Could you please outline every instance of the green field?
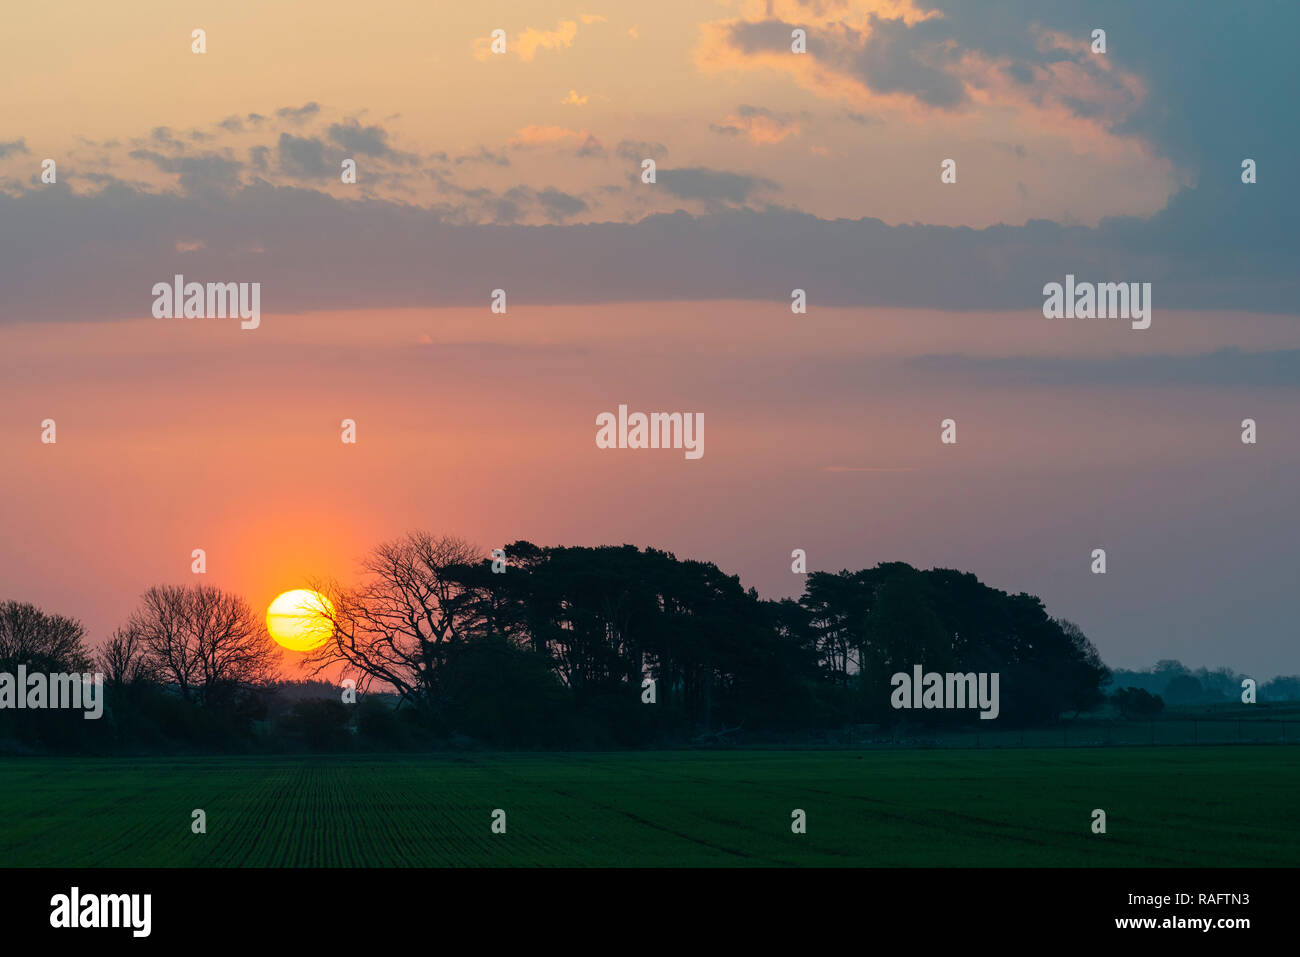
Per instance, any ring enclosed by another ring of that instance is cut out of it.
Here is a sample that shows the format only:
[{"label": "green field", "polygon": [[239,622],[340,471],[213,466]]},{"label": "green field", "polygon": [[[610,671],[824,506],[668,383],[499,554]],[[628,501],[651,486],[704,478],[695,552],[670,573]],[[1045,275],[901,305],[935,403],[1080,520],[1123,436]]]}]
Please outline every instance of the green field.
[{"label": "green field", "polygon": [[[756,751],[501,755],[146,758],[142,759],[0,758],[0,866],[754,866],[976,866],[1295,866],[1300,863],[1300,751],[1290,746],[983,751],[761,752]],[[1108,834],[1090,833],[1092,809],[1107,811]],[[490,833],[492,809],[507,811],[507,834]],[[807,834],[791,834],[791,810],[807,811]],[[192,809],[206,810],[207,834],[191,834]]]}]

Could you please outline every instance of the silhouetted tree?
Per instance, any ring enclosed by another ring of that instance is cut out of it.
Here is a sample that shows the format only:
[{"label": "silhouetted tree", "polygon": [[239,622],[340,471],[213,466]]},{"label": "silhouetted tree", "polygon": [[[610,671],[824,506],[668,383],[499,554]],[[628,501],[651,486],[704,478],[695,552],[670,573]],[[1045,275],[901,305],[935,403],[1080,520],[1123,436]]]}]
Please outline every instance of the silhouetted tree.
[{"label": "silhouetted tree", "polygon": [[1179,674],[1172,677],[1166,686],[1162,698],[1171,705],[1184,705],[1200,703],[1206,697],[1205,690],[1198,679],[1190,674]]},{"label": "silhouetted tree", "polygon": [[[340,663],[356,674],[363,689],[375,684],[393,688],[437,723],[453,697],[463,700],[464,670],[452,689],[446,663],[460,647],[491,640],[531,650],[571,692],[579,718],[590,710],[630,727],[644,680],[654,681],[661,727],[790,727],[809,722],[840,723],[859,717],[890,721],[890,676],[919,664],[928,671],[1000,672],[1003,721],[1014,724],[1059,720],[1060,714],[1097,706],[1107,671],[1081,628],[1049,617],[1038,597],[992,590],[971,574],[943,569],[920,571],[899,561],[856,572],[812,573],[800,602],[766,602],[711,563],[678,559],[668,552],[631,546],[543,547],[522,541],[505,546],[505,573],[493,570],[493,561],[464,541],[418,532],[376,548],[366,560],[367,579],[357,588],[317,587],[331,599],[334,638],[307,659],[316,672]],[[969,721],[974,712],[930,714],[934,721]]]},{"label": "silhouetted tree", "polygon": [[468,642],[458,642],[449,648],[440,683],[444,701],[441,713],[449,729],[500,747],[562,744],[565,740],[572,708],[571,695],[560,682],[544,656],[498,635]]},{"label": "silhouetted tree", "polygon": [[[85,630],[79,621],[64,616],[46,613],[34,605],[10,600],[0,603],[0,671],[15,675],[18,666],[25,666],[29,675],[36,673],[56,674],[87,673],[91,667],[90,656],[85,646]],[[81,716],[66,709],[17,709],[10,706],[0,710],[0,738],[12,738],[44,747],[73,748],[89,730]],[[19,695],[26,695],[28,688],[16,686],[16,680],[12,691]]]},{"label": "silhouetted tree", "polygon": [[1259,687],[1259,700],[1267,701],[1300,700],[1300,676],[1294,675],[1290,676],[1278,676]]},{"label": "silhouetted tree", "polygon": [[94,666],[105,675],[106,680],[113,686],[131,685],[139,681],[152,680],[153,668],[139,630],[129,627],[116,629],[96,655],[94,661]]},{"label": "silhouetted tree", "polygon": [[332,639],[306,655],[304,662],[314,675],[340,663],[364,691],[375,682],[392,686],[402,698],[428,710],[437,706],[438,672],[449,644],[468,637],[474,619],[481,613],[479,589],[466,581],[481,558],[476,548],[460,539],[413,532],[402,538],[379,545],[362,562],[368,579],[356,588],[344,588],[335,583],[317,583],[314,587],[328,598],[333,609],[322,608],[319,613],[333,627]]},{"label": "silhouetted tree", "polygon": [[141,604],[128,623],[127,630],[135,632],[145,651],[145,665],[159,680],[176,686],[183,699],[201,704],[231,706],[242,691],[269,681],[273,675],[279,654],[262,621],[240,597],[209,585],[179,586],[153,586],[143,594]]},{"label": "silhouetted tree", "polygon": [[1065,708],[1073,709],[1076,718],[1080,712],[1094,710],[1106,699],[1102,687],[1110,677],[1110,672],[1101,659],[1097,650],[1078,625],[1068,620],[1060,619],[1057,624],[1068,645],[1068,653],[1064,656],[1061,676]]},{"label": "silhouetted tree", "polygon": [[337,698],[306,698],[296,702],[283,723],[287,729],[301,735],[303,740],[309,747],[319,750],[335,750],[345,747],[349,742],[348,723],[351,717],[351,710]]},{"label": "silhouetted tree", "polygon": [[54,672],[84,672],[91,666],[91,656],[85,645],[85,630],[79,621],[56,614],[48,614],[31,604],[11,600],[0,603],[0,664],[8,671],[20,664],[25,664],[31,669]]},{"label": "silhouetted tree", "polygon": [[1142,689],[1130,687],[1118,690],[1111,696],[1114,702],[1124,717],[1131,719],[1140,719],[1153,717],[1164,709],[1164,702],[1158,695],[1154,695]]}]

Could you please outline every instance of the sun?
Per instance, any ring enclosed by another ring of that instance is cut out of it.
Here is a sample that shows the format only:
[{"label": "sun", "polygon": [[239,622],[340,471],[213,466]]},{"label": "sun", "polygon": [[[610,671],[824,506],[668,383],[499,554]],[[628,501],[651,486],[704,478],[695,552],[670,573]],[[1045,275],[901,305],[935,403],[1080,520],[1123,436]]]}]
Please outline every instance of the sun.
[{"label": "sun", "polygon": [[333,625],[321,615],[332,615],[334,610],[332,604],[327,597],[316,591],[305,589],[297,589],[281,593],[268,607],[266,619],[269,632],[276,642],[286,649],[302,652],[316,648],[328,641],[333,634]]}]

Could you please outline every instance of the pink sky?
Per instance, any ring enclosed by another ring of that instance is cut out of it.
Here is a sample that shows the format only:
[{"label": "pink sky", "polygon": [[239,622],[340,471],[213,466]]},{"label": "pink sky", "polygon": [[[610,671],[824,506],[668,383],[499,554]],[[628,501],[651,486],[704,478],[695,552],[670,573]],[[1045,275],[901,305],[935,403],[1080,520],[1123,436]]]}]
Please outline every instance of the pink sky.
[{"label": "pink sky", "polygon": [[[941,351],[966,363],[999,356],[1049,361],[1062,348],[1053,324],[1032,315],[821,309],[796,318],[781,304],[738,302],[518,308],[501,317],[483,309],[264,317],[258,331],[215,319],[0,326],[0,441],[10,451],[0,535],[19,546],[0,555],[5,594],[85,619],[96,642],[125,618],[146,586],[188,580],[191,549],[207,549],[209,582],[235,589],[258,607],[315,575],[353,579],[357,558],[371,545],[415,527],[467,537],[487,550],[522,537],[544,544],[636,543],[716,562],[768,597],[798,594],[803,579],[789,571],[791,549],[805,548],[813,569],[858,568],[889,560],[962,568],[998,587],[1042,595],[1052,613],[1078,620],[1111,663],[1137,665],[1174,655],[1191,663],[1269,669],[1286,627],[1257,623],[1224,651],[1224,634],[1252,603],[1286,600],[1290,528],[1272,519],[1292,506],[1299,401],[1293,391],[1254,387],[1208,390],[1175,382],[1049,383],[967,366],[934,370],[915,359]],[[1195,358],[1230,343],[1249,352],[1297,347],[1292,324],[1274,317],[1166,313],[1149,337],[1106,323],[1068,325],[1070,357],[1104,363],[1120,351]],[[702,411],[706,421],[704,457],[690,462],[677,450],[597,450],[595,416],[624,403],[634,410]],[[1242,446],[1237,423],[1248,415],[1260,420],[1261,444]],[[1087,571],[1092,547],[1107,547],[1111,572],[1103,579]],[[957,419],[958,445],[939,444],[939,421]],[[58,444],[41,445],[39,423],[56,419]],[[339,441],[344,417],[359,424],[356,446]],[[1226,604],[1208,581],[1239,596]]]}]

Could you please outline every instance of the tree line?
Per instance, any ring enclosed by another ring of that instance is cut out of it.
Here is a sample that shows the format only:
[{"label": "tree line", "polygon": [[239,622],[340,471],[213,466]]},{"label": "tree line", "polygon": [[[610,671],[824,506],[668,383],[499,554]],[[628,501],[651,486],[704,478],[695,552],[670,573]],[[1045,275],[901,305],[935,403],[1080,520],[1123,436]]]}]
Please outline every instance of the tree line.
[{"label": "tree line", "polygon": [[[1114,669],[1109,686],[1117,689],[1130,688],[1144,691],[1171,706],[1240,704],[1244,681],[1248,676],[1226,667],[1190,669],[1177,660],[1162,659],[1149,669],[1138,670]],[[1266,682],[1258,682],[1257,696],[1260,702],[1279,702],[1300,700],[1300,676],[1277,676]]]},{"label": "tree line", "polygon": [[[1001,677],[1001,727],[1050,724],[1100,705],[1110,673],[1081,628],[1050,616],[1039,598],[990,588],[970,573],[890,562],[860,571],[811,572],[799,599],[765,600],[710,562],[679,559],[667,551],[629,546],[551,547],[520,541],[505,547],[494,561],[463,540],[415,532],[375,547],[365,558],[360,582],[307,582],[330,600],[319,611],[333,629],[330,641],[297,658],[305,676],[330,678],[335,693],[286,701],[279,654],[260,616],[239,596],[208,585],[159,585],[147,590],[129,619],[93,651],[79,622],[13,601],[0,605],[0,672],[22,663],[54,671],[100,671],[106,676],[108,707],[103,721],[81,721],[80,715],[0,711],[0,737],[51,747],[149,748],[276,748],[296,741],[425,746],[462,738],[501,747],[607,747],[728,741],[755,735],[795,735],[850,725],[959,724],[978,720],[975,711],[895,711],[890,704],[890,676],[918,665],[936,672],[998,672]],[[345,704],[337,682],[356,682],[357,704]]]}]

